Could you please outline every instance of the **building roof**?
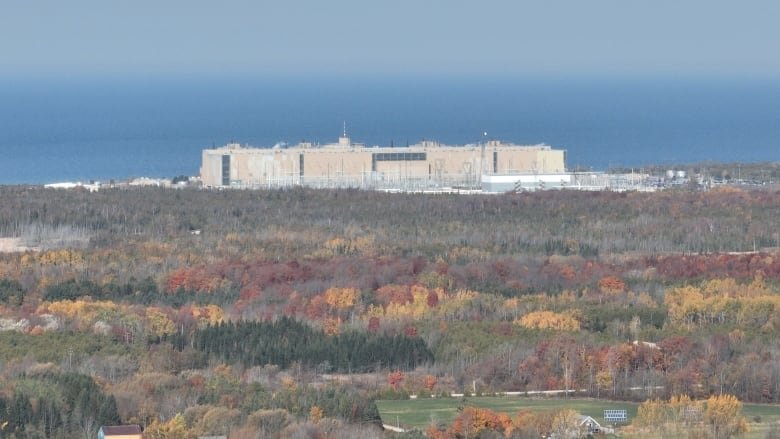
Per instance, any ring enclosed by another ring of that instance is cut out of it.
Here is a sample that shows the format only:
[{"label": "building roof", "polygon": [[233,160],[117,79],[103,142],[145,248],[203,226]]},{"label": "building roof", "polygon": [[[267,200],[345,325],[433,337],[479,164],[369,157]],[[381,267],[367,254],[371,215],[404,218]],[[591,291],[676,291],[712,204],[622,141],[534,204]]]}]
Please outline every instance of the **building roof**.
[{"label": "building roof", "polygon": [[101,428],[105,436],[112,436],[137,435],[142,433],[141,427],[138,425],[120,425],[118,426],[102,426]]},{"label": "building roof", "polygon": [[532,151],[562,151],[564,150],[553,149],[550,145],[544,144],[521,145],[510,142],[506,143],[496,140],[483,143],[475,143],[459,145],[455,144],[451,145],[429,140],[424,140],[420,142],[403,146],[390,146],[374,145],[368,146],[361,143],[352,143],[349,138],[341,138],[338,143],[317,144],[309,142],[302,142],[298,144],[287,144],[283,147],[275,146],[255,146],[232,143],[217,147],[207,148],[203,151],[222,154],[229,153],[264,154],[283,151],[296,152],[303,150],[310,152],[320,151],[324,152],[343,151],[352,152],[361,151],[365,152],[419,150],[433,151],[440,150],[478,150],[482,148],[499,149],[518,149]]},{"label": "building roof", "polygon": [[586,425],[586,424],[590,427],[594,427],[601,428],[601,425],[595,419],[590,416],[582,415],[579,416],[580,421],[580,425]]}]

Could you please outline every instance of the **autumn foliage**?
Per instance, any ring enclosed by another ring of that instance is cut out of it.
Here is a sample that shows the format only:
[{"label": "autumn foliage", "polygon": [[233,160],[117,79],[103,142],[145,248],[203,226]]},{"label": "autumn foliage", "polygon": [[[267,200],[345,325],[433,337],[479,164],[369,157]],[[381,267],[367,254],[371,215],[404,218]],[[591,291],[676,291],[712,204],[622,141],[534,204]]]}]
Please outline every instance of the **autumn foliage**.
[{"label": "autumn foliage", "polygon": [[570,314],[557,313],[549,311],[536,311],[525,315],[518,322],[521,326],[532,329],[550,329],[560,331],[576,331],[580,329],[580,324],[575,315]]},{"label": "autumn foliage", "polygon": [[660,437],[667,436],[672,436],[682,431],[700,431],[713,438],[724,439],[741,435],[749,430],[747,421],[742,415],[742,404],[735,396],[727,394],[709,396],[706,400],[695,400],[686,395],[677,395],[672,397],[667,401],[656,399],[646,401],[639,406],[636,420],[633,424],[638,431]]},{"label": "autumn foliage", "polygon": [[[341,422],[361,425],[363,415],[377,424],[379,415],[362,412],[378,394],[461,392],[472,384],[479,392],[569,390],[592,397],[619,399],[659,398],[643,405],[641,419],[672,419],[673,423],[695,422],[709,436],[726,436],[743,430],[737,403],[721,395],[759,403],[780,403],[780,258],[777,253],[780,194],[769,190],[666,191],[651,194],[564,192],[481,196],[463,195],[391,194],[344,190],[237,191],[120,189],[89,193],[0,186],[0,234],[40,241],[42,250],[0,254],[0,395],[7,407],[30,408],[36,421],[18,416],[13,428],[30,423],[27,435],[60,436],[47,421],[76,418],[55,411],[77,404],[45,405],[52,392],[30,381],[57,374],[88,373],[106,394],[115,395],[121,419],[150,426],[149,435],[178,437],[183,417],[188,438],[222,426],[220,419],[236,420],[244,437],[314,436]],[[452,428],[433,428],[431,435],[517,434],[520,427],[534,437],[570,429],[570,413],[511,417],[465,406]]]},{"label": "autumn foliage", "polygon": [[388,374],[387,379],[388,384],[395,390],[398,390],[405,379],[405,375],[401,371],[397,370]]}]

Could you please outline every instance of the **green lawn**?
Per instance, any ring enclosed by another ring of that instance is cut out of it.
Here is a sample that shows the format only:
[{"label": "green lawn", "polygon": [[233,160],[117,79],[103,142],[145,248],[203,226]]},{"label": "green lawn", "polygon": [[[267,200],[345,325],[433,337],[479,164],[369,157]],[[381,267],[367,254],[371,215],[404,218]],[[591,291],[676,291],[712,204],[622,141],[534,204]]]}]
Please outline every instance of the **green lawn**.
[{"label": "green lawn", "polygon": [[590,416],[602,423],[603,409],[626,409],[630,420],[635,416],[638,404],[627,402],[621,402],[587,399],[557,399],[516,397],[466,397],[465,401],[461,398],[448,398],[401,400],[376,400],[383,422],[395,425],[397,421],[403,426],[425,427],[435,421],[450,421],[455,417],[458,407],[466,405],[490,409],[494,411],[503,412],[513,415],[521,410],[544,411],[555,411],[565,408],[569,408]]},{"label": "green lawn", "polygon": [[[376,400],[383,422],[394,425],[399,422],[402,427],[425,427],[436,421],[444,421],[448,423],[455,417],[459,406],[475,406],[513,415],[521,410],[542,411],[553,411],[568,408],[593,417],[599,422],[603,422],[603,409],[624,409],[628,411],[629,421],[635,417],[638,405],[635,403],[576,398],[570,399],[516,397],[466,397],[465,401],[461,398],[448,398],[401,400]],[[749,420],[753,431],[748,437],[763,437],[763,433],[767,431],[769,423],[780,421],[780,405],[744,404],[743,413]],[[757,424],[752,421],[755,416],[761,416],[761,423]]]},{"label": "green lawn", "polygon": [[[780,405],[760,404],[743,404],[743,414],[748,420],[750,424],[751,430],[745,437],[747,439],[754,439],[764,438],[772,423],[776,423],[780,422]],[[753,418],[760,415],[760,423],[755,423]]]},{"label": "green lawn", "polygon": [[747,417],[752,421],[752,418],[759,415],[763,421],[780,421],[780,405],[766,404],[748,404],[743,404],[743,415]]}]

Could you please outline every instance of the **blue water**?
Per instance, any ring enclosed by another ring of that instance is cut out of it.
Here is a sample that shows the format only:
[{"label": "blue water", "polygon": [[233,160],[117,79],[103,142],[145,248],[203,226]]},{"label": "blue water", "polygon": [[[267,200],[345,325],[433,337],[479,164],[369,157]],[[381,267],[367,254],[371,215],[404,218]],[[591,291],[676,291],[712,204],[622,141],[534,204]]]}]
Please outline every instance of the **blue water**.
[{"label": "blue water", "polygon": [[151,80],[0,82],[0,183],[41,183],[71,180],[120,180],[135,176],[169,177],[198,174],[201,149],[231,141],[260,146],[304,140],[324,143],[337,140],[344,120],[352,140],[369,144],[401,146],[427,138],[458,145],[480,141],[483,130],[492,138],[527,144],[545,143],[568,151],[568,164],[603,169],[612,166],[634,166],[712,161],[780,161],[780,80],[575,80],[511,79],[491,80],[296,80],[189,81]]}]

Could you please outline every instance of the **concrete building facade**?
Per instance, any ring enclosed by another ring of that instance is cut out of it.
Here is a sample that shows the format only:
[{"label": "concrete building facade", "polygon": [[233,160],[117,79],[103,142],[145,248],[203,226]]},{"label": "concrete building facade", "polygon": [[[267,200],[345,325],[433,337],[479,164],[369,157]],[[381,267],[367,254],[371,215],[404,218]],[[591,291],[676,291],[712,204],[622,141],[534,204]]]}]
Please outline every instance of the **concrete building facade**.
[{"label": "concrete building facade", "polygon": [[254,148],[231,144],[218,148],[204,150],[202,156],[201,179],[204,186],[245,188],[278,187],[303,185],[315,187],[348,187],[378,189],[419,189],[443,187],[479,187],[483,174],[550,173],[565,173],[565,151],[553,149],[546,145],[523,146],[492,141],[476,145],[450,146],[427,140],[407,147],[370,147],[352,142],[345,134],[334,144],[318,145],[303,143],[287,148]]}]

